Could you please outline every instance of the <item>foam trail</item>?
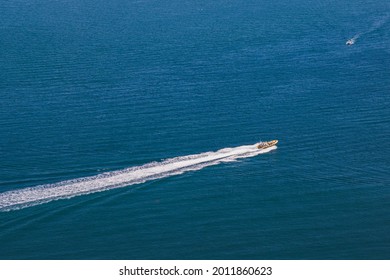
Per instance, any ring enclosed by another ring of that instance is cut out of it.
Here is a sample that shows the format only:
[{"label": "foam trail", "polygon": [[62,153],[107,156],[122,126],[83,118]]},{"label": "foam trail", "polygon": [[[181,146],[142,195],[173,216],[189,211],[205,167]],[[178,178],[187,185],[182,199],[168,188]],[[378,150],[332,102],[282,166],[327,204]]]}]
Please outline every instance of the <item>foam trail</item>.
[{"label": "foam trail", "polygon": [[353,45],[354,44],[358,38],[359,38],[364,35],[368,34],[377,30],[382,27],[385,23],[387,23],[390,18],[390,14],[387,14],[387,15],[383,17],[375,22],[373,24],[367,31],[363,32],[361,32],[355,35],[350,39],[348,40],[351,41]]},{"label": "foam trail", "polygon": [[251,157],[268,152],[277,148],[276,146],[261,150],[257,149],[257,144],[252,145],[248,145],[232,148],[227,148],[216,151],[186,156],[172,158],[159,162],[155,162],[139,166],[116,171],[103,173],[98,175],[65,181],[54,184],[41,185],[27,188],[0,193],[0,211],[6,211],[19,209],[61,199],[65,199],[81,195],[89,194],[142,183],[152,180],[168,177],[190,171],[199,170],[205,167],[218,164],[224,162],[228,162],[243,158]]}]

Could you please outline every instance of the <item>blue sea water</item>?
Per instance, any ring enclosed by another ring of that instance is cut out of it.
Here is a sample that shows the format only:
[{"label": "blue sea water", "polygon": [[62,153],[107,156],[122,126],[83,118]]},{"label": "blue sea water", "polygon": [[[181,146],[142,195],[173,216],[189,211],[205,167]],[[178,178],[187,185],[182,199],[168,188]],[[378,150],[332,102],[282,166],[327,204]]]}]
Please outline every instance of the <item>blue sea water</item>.
[{"label": "blue sea water", "polygon": [[[390,259],[390,3],[381,0],[327,1],[279,0],[274,1],[202,0],[158,0],[68,1],[26,0],[1,1],[0,8],[0,259]],[[260,141],[279,139],[278,149],[254,156],[246,147]],[[219,149],[212,156],[233,151],[235,155],[223,163],[214,158],[202,164],[192,162]],[[89,188],[103,184],[102,191],[72,197],[64,191],[81,193],[81,187]],[[111,172],[117,170],[127,178],[121,186]],[[192,160],[188,169],[171,169],[185,161]],[[357,34],[358,38],[353,46],[346,46],[345,42]],[[22,207],[12,207],[24,199],[31,199]],[[47,198],[62,192],[59,200]],[[93,180],[85,178],[104,173]],[[47,185],[75,179],[59,185]],[[32,195],[30,187],[40,191]],[[140,174],[140,182],[132,182]]]}]

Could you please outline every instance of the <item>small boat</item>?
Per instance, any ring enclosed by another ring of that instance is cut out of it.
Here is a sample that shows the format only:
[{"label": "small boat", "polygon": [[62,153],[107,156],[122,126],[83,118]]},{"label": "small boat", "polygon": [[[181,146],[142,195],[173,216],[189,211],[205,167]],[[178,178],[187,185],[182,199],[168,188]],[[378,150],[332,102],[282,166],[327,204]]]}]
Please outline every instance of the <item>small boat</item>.
[{"label": "small boat", "polygon": [[346,41],[346,45],[353,45],[355,43],[355,39],[351,38],[353,39],[350,39]]},{"label": "small boat", "polygon": [[271,140],[273,141],[264,142],[260,142],[257,146],[258,149],[264,149],[274,146],[278,143],[278,140]]}]

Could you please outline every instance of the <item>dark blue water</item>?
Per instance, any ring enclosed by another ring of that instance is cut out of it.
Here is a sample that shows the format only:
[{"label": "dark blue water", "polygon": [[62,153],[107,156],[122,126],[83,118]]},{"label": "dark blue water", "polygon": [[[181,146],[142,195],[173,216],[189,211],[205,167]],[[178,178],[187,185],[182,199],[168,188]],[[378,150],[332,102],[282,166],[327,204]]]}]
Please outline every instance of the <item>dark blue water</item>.
[{"label": "dark blue water", "polygon": [[[390,61],[390,4],[381,0],[330,1],[305,1],[301,0],[253,1],[224,0],[210,1],[124,1],[62,1],[2,0],[0,5],[0,195],[2,204],[12,191],[48,184],[139,166],[164,159],[253,144],[261,140],[279,139],[278,149],[259,155],[204,167],[195,170],[127,186],[27,207],[0,212],[0,259],[390,259]],[[344,42],[357,34],[361,34],[353,46],[347,47]]]}]

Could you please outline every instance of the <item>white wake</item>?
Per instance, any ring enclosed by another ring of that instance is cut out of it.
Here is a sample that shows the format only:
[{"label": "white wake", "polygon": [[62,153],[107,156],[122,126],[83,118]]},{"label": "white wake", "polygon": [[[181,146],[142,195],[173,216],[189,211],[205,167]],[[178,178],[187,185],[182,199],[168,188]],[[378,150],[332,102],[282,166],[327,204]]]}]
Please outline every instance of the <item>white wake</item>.
[{"label": "white wake", "polygon": [[387,14],[387,15],[374,22],[370,28],[366,31],[358,33],[355,35],[350,39],[347,41],[351,41],[353,45],[361,36],[371,33],[379,29],[390,20],[390,14]]},{"label": "white wake", "polygon": [[134,185],[157,179],[168,177],[190,171],[199,170],[205,167],[236,160],[242,158],[252,157],[278,148],[275,146],[262,150],[257,149],[258,143],[253,145],[248,145],[232,148],[226,148],[213,152],[209,152],[186,156],[177,157],[158,162],[154,162],[139,166],[116,171],[108,172],[89,177],[80,178],[61,182],[53,184],[42,185],[0,193],[0,211],[6,211],[19,209],[61,199],[65,199],[77,196]]}]

